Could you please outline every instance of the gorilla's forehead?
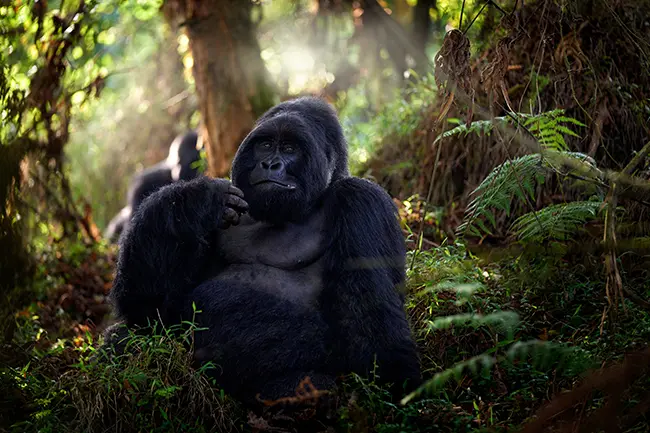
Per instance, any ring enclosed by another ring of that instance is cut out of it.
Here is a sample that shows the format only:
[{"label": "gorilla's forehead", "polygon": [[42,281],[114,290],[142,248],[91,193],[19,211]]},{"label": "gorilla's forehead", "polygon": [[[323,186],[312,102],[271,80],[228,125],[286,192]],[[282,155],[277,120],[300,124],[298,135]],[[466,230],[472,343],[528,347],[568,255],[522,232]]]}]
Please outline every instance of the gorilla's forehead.
[{"label": "gorilla's forehead", "polygon": [[253,132],[254,138],[283,139],[292,139],[303,140],[312,139],[310,129],[306,123],[301,117],[287,113],[274,117],[263,122],[255,128]]}]

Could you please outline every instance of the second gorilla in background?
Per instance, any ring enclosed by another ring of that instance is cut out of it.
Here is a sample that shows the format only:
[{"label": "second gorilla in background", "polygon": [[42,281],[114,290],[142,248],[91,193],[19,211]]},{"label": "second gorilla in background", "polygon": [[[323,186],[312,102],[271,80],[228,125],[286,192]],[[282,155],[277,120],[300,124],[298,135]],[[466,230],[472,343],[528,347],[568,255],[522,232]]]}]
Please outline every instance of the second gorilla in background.
[{"label": "second gorilla in background", "polygon": [[148,168],[139,173],[131,180],[127,194],[127,204],[109,223],[105,232],[104,237],[112,242],[116,242],[122,233],[127,227],[132,216],[146,197],[160,188],[179,180],[192,180],[199,174],[193,164],[200,159],[200,153],[197,147],[198,135],[194,130],[190,132],[177,136],[171,144],[167,159]]}]

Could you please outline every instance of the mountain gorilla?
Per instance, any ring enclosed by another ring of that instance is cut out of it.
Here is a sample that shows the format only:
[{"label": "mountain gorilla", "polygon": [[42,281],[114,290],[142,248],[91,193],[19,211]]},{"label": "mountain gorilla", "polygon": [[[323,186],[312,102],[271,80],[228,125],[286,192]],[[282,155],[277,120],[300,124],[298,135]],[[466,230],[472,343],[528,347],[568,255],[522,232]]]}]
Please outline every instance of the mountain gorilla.
[{"label": "mountain gorilla", "polygon": [[197,148],[198,134],[194,130],[175,138],[170,147],[167,159],[156,164],[142,171],[131,180],[127,194],[127,204],[109,223],[105,233],[105,238],[112,242],[116,241],[127,226],[131,217],[146,197],[160,188],[178,180],[190,180],[198,176],[198,170],[192,166],[200,157],[200,153]]},{"label": "mountain gorilla", "polygon": [[240,146],[232,165],[232,183],[224,179],[201,178],[167,186],[148,197],[132,218],[132,226],[122,239],[117,271],[111,297],[119,317],[131,326],[146,325],[149,320],[161,320],[167,325],[192,318],[192,302],[201,313],[196,315],[197,326],[209,328],[195,334],[195,357],[201,362],[214,361],[218,382],[228,392],[244,400],[257,395],[265,400],[294,395],[298,383],[307,376],[318,389],[332,388],[337,375],[355,372],[365,376],[376,370],[381,381],[394,384],[397,392],[417,384],[420,378],[419,360],[404,310],[402,289],[405,279],[405,244],[392,199],[376,184],[348,175],[347,146],[335,112],[327,103],[313,97],[284,102],[265,113]]}]

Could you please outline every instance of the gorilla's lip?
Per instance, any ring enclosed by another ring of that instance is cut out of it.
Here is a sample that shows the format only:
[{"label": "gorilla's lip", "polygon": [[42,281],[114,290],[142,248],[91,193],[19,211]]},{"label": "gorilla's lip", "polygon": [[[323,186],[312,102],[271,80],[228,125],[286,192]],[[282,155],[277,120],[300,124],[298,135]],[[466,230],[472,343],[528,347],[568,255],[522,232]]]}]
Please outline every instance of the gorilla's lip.
[{"label": "gorilla's lip", "polygon": [[283,188],[291,190],[296,189],[296,186],[292,184],[275,180],[271,179],[263,179],[252,184],[255,186],[270,183],[277,185]]}]

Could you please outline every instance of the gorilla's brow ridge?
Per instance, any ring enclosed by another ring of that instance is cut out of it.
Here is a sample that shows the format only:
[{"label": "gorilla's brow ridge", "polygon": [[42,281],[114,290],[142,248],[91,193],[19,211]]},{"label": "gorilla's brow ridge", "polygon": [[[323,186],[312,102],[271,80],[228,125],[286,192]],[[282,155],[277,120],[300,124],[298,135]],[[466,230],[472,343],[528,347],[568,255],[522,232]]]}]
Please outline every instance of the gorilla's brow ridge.
[{"label": "gorilla's brow ridge", "polygon": [[301,119],[296,116],[283,116],[274,117],[262,123],[255,129],[251,138],[251,142],[258,142],[262,140],[267,140],[273,142],[284,142],[289,141],[293,144],[298,145],[308,153],[315,150],[308,144],[316,141],[311,135],[308,128]]}]

